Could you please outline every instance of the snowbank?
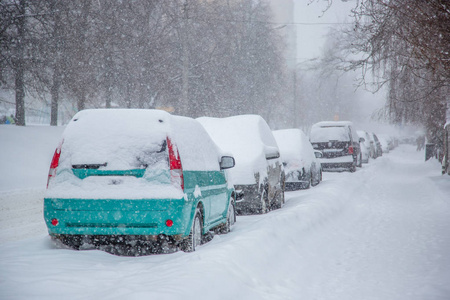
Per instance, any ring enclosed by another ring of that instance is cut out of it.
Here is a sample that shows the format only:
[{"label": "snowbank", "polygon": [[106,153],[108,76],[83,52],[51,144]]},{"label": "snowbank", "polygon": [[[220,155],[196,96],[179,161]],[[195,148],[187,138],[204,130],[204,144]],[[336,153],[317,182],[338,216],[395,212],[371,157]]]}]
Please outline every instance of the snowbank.
[{"label": "snowbank", "polygon": [[24,127],[11,125],[0,125],[0,192],[27,189],[45,189],[51,160],[54,152],[60,140],[64,127],[38,126],[28,126]]}]

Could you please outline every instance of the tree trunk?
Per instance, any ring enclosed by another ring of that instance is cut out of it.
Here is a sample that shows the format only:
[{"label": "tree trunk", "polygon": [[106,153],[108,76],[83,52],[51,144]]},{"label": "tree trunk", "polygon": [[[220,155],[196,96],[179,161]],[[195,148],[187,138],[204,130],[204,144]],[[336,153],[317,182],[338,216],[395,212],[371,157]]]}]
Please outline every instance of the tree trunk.
[{"label": "tree trunk", "polygon": [[17,57],[15,68],[15,91],[16,109],[16,113],[15,117],[16,125],[21,126],[25,126],[25,89],[24,85],[25,67],[24,61],[25,43],[25,26],[26,21],[25,17],[26,7],[26,0],[20,0],[19,5],[20,16],[18,19],[17,30],[18,28],[18,38],[19,42],[18,46]]},{"label": "tree trunk", "polygon": [[59,89],[61,84],[61,79],[59,73],[59,65],[55,64],[55,69],[53,75],[53,84],[51,90],[51,118],[50,125],[53,126],[57,126],[58,114],[59,93]]},{"label": "tree trunk", "polygon": [[50,126],[57,126],[58,120],[58,112],[59,96],[59,92],[61,84],[61,56],[60,52],[61,48],[61,37],[60,33],[62,24],[61,23],[61,19],[59,7],[60,5],[57,1],[56,6],[56,12],[54,18],[53,38],[54,48],[54,54],[53,71],[51,93],[51,117]]},{"label": "tree trunk", "polygon": [[16,70],[15,79],[15,92],[16,110],[15,119],[16,125],[21,126],[25,126],[25,103],[24,98],[25,100],[24,79],[24,70],[23,63],[19,62]]},{"label": "tree trunk", "polygon": [[183,36],[181,37],[182,41],[182,57],[183,55],[182,61],[183,65],[182,66],[182,94],[179,114],[188,115],[189,109],[189,60],[188,37],[189,33],[188,22],[188,0],[186,0],[183,7],[184,13],[183,28],[182,32]]}]

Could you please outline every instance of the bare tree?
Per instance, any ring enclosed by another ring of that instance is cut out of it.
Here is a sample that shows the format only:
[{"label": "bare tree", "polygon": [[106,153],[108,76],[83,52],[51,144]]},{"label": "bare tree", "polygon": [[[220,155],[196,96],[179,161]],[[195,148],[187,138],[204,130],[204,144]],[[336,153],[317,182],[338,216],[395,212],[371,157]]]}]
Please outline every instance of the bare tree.
[{"label": "bare tree", "polygon": [[[20,104],[21,86],[51,97],[51,124],[56,126],[60,101],[71,101],[78,111],[88,107],[110,107],[114,106],[143,108],[172,107],[176,113],[194,117],[205,114],[217,116],[225,116],[242,113],[258,113],[268,118],[272,116],[275,105],[285,92],[285,64],[282,58],[282,42],[270,23],[270,11],[263,1],[235,0],[226,2],[219,0],[204,1],[200,0],[152,1],[75,0],[71,1],[45,0],[10,0],[2,3],[2,18],[0,24],[2,44],[2,65],[9,65],[17,79],[17,95]],[[27,21],[20,13],[21,4],[27,4]],[[29,80],[20,84],[21,70],[29,74]],[[19,38],[23,27],[27,40]],[[17,67],[25,64],[27,70]],[[20,46],[26,41],[26,48]],[[20,62],[27,58],[27,63]]]},{"label": "bare tree", "polygon": [[377,82],[376,90],[385,85],[388,87],[388,97],[384,115],[388,116],[392,122],[410,122],[423,125],[427,128],[429,140],[438,142],[439,130],[445,122],[445,115],[438,112],[444,111],[449,102],[450,72],[450,2],[442,0],[418,1],[398,0],[360,0],[352,11],[355,21],[353,28],[345,32],[339,55],[335,56],[334,62],[342,62],[346,69],[362,69],[362,83],[368,83],[368,78],[375,78]]},{"label": "bare tree", "polygon": [[26,58],[28,42],[27,29],[27,8],[28,2],[25,0],[12,1],[5,1],[0,3],[1,29],[2,38],[1,49],[2,66],[11,69],[14,75],[14,83],[16,106],[16,113],[15,117],[17,126],[25,126],[25,80],[27,64],[26,63]]}]

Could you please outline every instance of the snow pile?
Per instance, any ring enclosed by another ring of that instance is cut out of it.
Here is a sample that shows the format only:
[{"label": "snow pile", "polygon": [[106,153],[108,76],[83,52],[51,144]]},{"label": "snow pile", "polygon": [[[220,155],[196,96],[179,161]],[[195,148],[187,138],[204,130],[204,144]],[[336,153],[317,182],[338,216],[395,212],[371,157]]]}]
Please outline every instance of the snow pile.
[{"label": "snow pile", "polygon": [[[267,165],[266,154],[278,152],[278,147],[270,129],[262,117],[255,115],[241,115],[225,118],[216,118],[202,117],[197,119],[203,126],[222,151],[232,154],[235,159],[235,167],[228,170],[231,181],[236,184],[255,184],[255,173],[259,173],[261,179],[267,176]],[[275,163],[277,160],[272,160],[268,163]]]},{"label": "snow pile", "polygon": [[0,125],[0,169],[1,173],[0,180],[0,191],[8,191],[33,188],[42,189],[46,187],[47,178],[50,164],[53,154],[60,140],[64,127],[36,126],[29,126],[25,127],[10,125]]}]

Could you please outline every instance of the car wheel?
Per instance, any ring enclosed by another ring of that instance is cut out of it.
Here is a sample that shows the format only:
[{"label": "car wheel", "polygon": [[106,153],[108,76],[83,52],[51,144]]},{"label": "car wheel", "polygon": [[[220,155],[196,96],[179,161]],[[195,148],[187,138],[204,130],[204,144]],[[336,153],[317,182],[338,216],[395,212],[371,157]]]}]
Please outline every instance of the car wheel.
[{"label": "car wheel", "polygon": [[362,155],[360,152],[359,159],[359,164],[356,166],[361,167],[362,167]]},{"label": "car wheel", "polygon": [[311,185],[314,186],[318,185],[319,184],[321,179],[320,178],[321,174],[320,176],[320,172],[318,172],[316,177],[314,177],[312,171],[311,173],[311,178],[316,178],[316,181],[311,180]]},{"label": "car wheel", "polygon": [[191,231],[188,237],[184,241],[182,248],[183,252],[191,252],[195,251],[197,247],[201,245],[202,241],[202,219],[201,214],[199,209],[197,209],[195,215],[192,226]]},{"label": "car wheel", "polygon": [[230,232],[231,231],[231,227],[235,224],[236,219],[235,206],[234,201],[232,200],[229,205],[228,209],[226,222],[225,226],[221,227],[221,228],[218,233],[219,234],[225,234]]},{"label": "car wheel", "polygon": [[310,177],[309,180],[305,181],[307,182],[302,184],[302,189],[309,189],[311,185],[312,179],[312,173],[310,173]]}]

